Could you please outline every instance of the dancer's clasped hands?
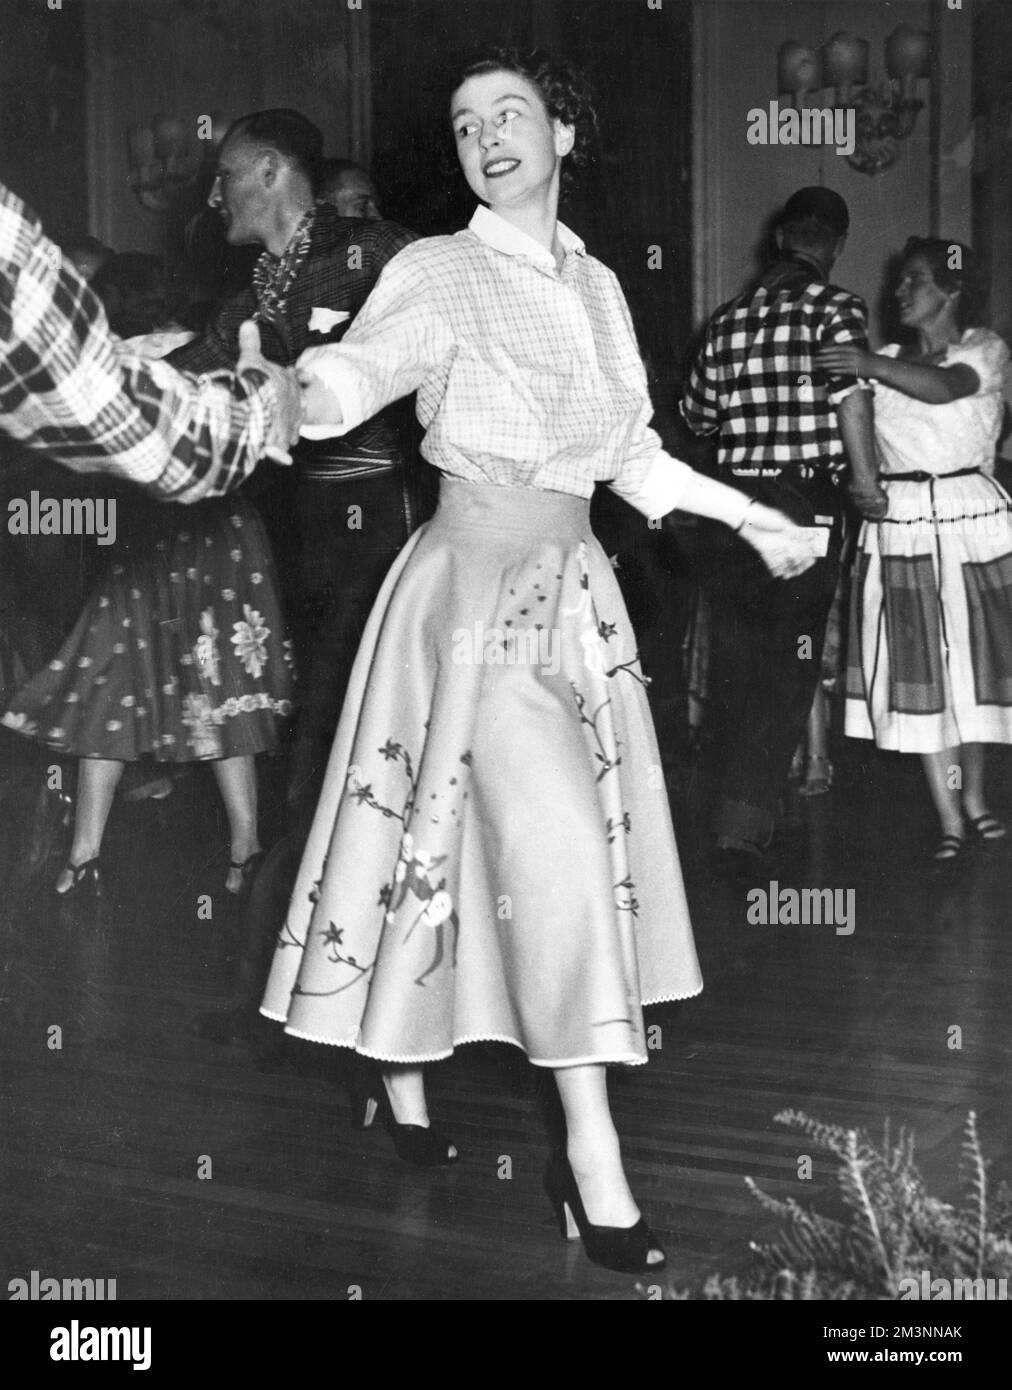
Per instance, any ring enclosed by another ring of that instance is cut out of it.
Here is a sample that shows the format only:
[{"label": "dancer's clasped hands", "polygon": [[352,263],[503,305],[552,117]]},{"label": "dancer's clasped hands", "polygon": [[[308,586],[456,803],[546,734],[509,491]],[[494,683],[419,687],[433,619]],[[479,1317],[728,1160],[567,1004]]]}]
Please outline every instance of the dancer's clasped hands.
[{"label": "dancer's clasped hands", "polygon": [[825,553],[826,533],[822,528],[804,528],[797,525],[780,511],[755,502],[746,511],[740,530],[741,535],[758,553],[774,577],[781,579],[793,578],[805,572]]},{"label": "dancer's clasped hands", "polygon": [[325,348],[309,348],[300,356],[296,369],[296,373],[301,392],[304,425],[323,435],[329,427],[340,427],[343,417],[341,405],[337,398],[315,371],[314,366],[320,355],[333,350]]},{"label": "dancer's clasped hands", "polygon": [[289,450],[298,440],[303,417],[303,406],[295,373],[290,369],[270,362],[263,356],[258,325],[253,320],[249,320],[241,324],[238,337],[239,349],[236,371],[241,376],[244,371],[253,370],[262,373],[273,386],[276,403],[276,411],[265,455],[275,462],[290,465],[292,461]]}]

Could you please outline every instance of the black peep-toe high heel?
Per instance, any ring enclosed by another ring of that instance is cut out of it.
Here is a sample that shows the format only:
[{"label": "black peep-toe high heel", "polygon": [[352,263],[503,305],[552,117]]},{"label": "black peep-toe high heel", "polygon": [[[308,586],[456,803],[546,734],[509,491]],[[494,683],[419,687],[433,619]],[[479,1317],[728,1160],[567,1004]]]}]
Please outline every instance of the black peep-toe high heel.
[{"label": "black peep-toe high heel", "polygon": [[[563,1237],[571,1240],[581,1237],[586,1255],[594,1263],[614,1271],[633,1274],[657,1274],[666,1266],[665,1252],[642,1216],[632,1227],[594,1226],[587,1218],[577,1184],[567,1157],[558,1149],[552,1156],[546,1176],[546,1189],[558,1217]],[[662,1258],[654,1262],[648,1262],[651,1251],[659,1251]]]},{"label": "black peep-toe high heel", "polygon": [[423,1167],[448,1166],[456,1162],[459,1155],[456,1147],[446,1135],[431,1128],[396,1122],[381,1081],[376,1085],[352,1085],[353,1128],[363,1130],[371,1127],[378,1113],[391,1138],[396,1152],[402,1160]]}]

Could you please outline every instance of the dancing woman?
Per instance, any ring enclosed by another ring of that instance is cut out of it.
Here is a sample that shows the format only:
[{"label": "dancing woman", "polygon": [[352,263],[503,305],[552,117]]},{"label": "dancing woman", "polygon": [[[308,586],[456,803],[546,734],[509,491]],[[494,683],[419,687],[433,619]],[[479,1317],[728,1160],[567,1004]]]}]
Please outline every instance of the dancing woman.
[{"label": "dancing woman", "polygon": [[308,420],[322,435],[351,428],[387,403],[417,388],[424,456],[442,471],[439,511],[407,544],[377,599],[354,669],[322,794],[261,1010],[299,1037],[352,1048],[382,1064],[390,1129],[399,1155],[420,1164],[450,1163],[457,1149],[429,1126],[421,1067],[477,1039],[510,1042],[555,1072],[567,1123],[567,1150],[549,1168],[550,1195],[594,1261],[619,1270],[658,1270],[666,1258],[630,1194],[608,1105],[605,1066],[646,1062],[642,1004],[691,997],[702,988],[658,754],[633,635],[610,565],[588,526],[589,498],[599,478],[651,518],[679,508],[726,520],[748,538],[778,576],[800,573],[812,560],[807,534],[775,512],[669,458],[648,425],[652,409],[628,311],[615,278],[556,217],[563,161],[580,164],[595,120],[587,92],[571,71],[538,56],[499,51],[466,69],[452,88],[451,119],[460,164],[481,206],[465,232],[416,242],[394,257],[340,346],[310,350],[301,360]]},{"label": "dancing woman", "polygon": [[[209,760],[227,813],[231,841],[225,891],[244,896],[260,858],[256,755],[277,748],[291,708],[292,676],[274,563],[264,526],[254,508],[241,497],[205,501],[190,508],[162,505],[122,488],[115,501],[120,521],[76,625],[48,664],[14,694],[0,724],[79,760],[73,837],[54,891],[68,902],[103,894],[102,846],[114,799],[127,764],[152,759],[161,766]],[[138,355],[160,357],[191,335],[166,326],[161,269],[153,256],[117,255],[96,275],[96,291],[106,304],[112,329],[119,334],[145,330],[128,344]]]},{"label": "dancing woman", "polygon": [[942,833],[930,856],[938,864],[960,859],[971,836],[987,842],[1005,838],[1006,826],[990,811],[985,794],[985,743],[1012,743],[1012,500],[992,475],[1003,412],[1003,380],[1010,354],[1002,338],[980,326],[982,304],[976,260],[969,247],[943,238],[911,239],[906,246],[896,292],[902,325],[917,335],[909,345],[889,344],[879,354],[846,347],[825,348],[817,360],[827,371],[852,373],[874,380],[876,440],[890,506],[884,520],[861,531],[852,594],[845,728],[849,736],[874,739],[878,747],[920,754]]}]

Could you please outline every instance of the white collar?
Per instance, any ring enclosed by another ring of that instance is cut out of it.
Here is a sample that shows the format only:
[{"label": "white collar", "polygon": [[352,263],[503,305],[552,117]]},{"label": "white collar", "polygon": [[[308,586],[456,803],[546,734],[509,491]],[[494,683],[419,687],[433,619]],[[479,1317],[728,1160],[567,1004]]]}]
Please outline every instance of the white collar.
[{"label": "white collar", "polygon": [[[491,248],[508,255],[528,259],[537,265],[555,270],[555,258],[551,252],[534,239],[483,205],[478,205],[469,224],[470,230]],[[561,246],[566,253],[586,254],[585,244],[579,237],[561,222],[557,222],[557,230]]]}]

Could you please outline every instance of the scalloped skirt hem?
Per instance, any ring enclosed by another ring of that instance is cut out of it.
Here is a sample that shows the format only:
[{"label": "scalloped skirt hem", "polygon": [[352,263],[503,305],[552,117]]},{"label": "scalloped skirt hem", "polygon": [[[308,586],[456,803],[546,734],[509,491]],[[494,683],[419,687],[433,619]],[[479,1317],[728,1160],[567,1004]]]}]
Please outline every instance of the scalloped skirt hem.
[{"label": "scalloped skirt hem", "polygon": [[[483,1034],[457,1038],[449,1049],[438,1052],[414,1055],[386,1055],[369,1050],[347,1040],[323,1036],[287,1026],[286,1015],[260,1007],[259,1013],[270,1020],[285,1025],[285,1033],[301,1040],[323,1045],[345,1048],[371,1060],[397,1065],[418,1065],[436,1062],[450,1058],[458,1047],[481,1043],[499,1043],[514,1046],[525,1053],[531,1065],[553,1069],[595,1064],[606,1065],[645,1065],[648,1060],[647,1054],[627,1054],[615,1057],[598,1055],[561,1059],[539,1059],[531,1056],[519,1039],[504,1035]],[[643,1008],[663,1003],[681,1002],[698,996],[703,991],[701,986],[689,993],[666,995],[643,1001]]]}]

